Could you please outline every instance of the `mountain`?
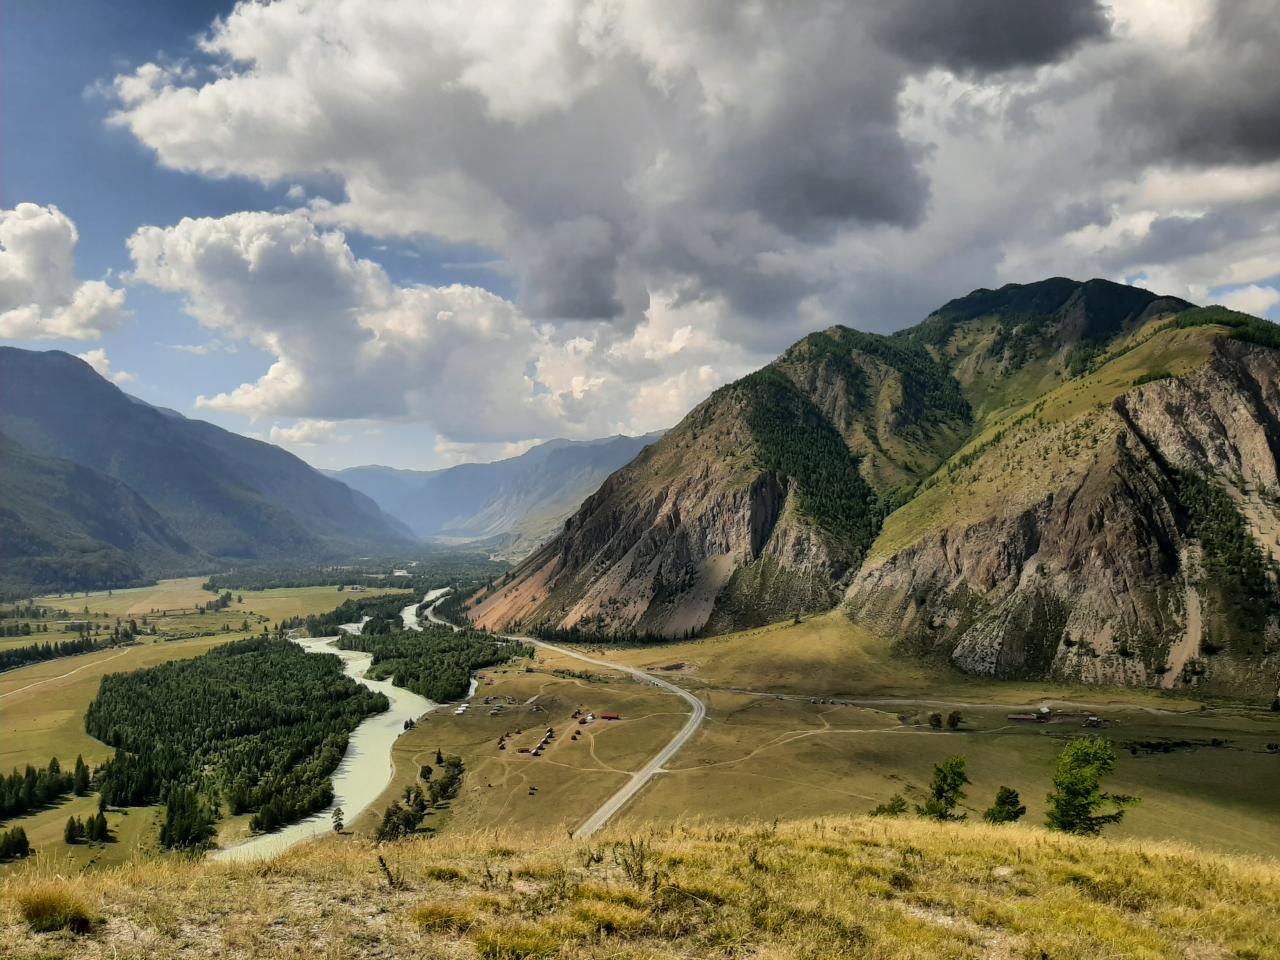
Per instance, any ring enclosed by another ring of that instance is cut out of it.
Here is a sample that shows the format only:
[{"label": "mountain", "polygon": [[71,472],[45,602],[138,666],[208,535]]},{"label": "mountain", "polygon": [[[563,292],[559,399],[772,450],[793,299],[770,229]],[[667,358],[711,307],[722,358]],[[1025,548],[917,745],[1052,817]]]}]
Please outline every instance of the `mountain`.
[{"label": "mountain", "polygon": [[562,532],[476,601],[471,612],[477,623],[607,635],[714,633],[844,604],[852,618],[896,640],[902,652],[947,659],[962,669],[986,675],[1159,685],[1193,682],[1274,694],[1280,661],[1276,568],[1269,557],[1280,531],[1271,499],[1280,495],[1280,332],[1265,321],[1105,281],[1056,279],[975,292],[946,304],[917,326],[886,337],[838,327],[807,336],[764,369],[718,391],[587,499]]},{"label": "mountain", "polygon": [[66,591],[103,585],[126,586],[144,581],[147,570],[162,569],[180,571],[209,559],[177,535],[157,512],[125,484],[98,472],[62,459],[33,456],[8,437],[0,435],[0,594],[14,595],[40,588]]},{"label": "mountain", "polygon": [[[97,552],[117,574],[98,585],[112,585],[159,573],[210,567],[226,561],[336,557],[391,544],[409,545],[413,536],[363,495],[320,473],[284,450],[149,405],[122,392],[79,359],[59,351],[37,352],[0,347],[0,432],[4,437],[5,524],[18,540],[4,539],[3,563],[13,565],[19,556],[59,556],[67,550]],[[45,483],[54,494],[41,500]],[[56,575],[40,581],[56,587]]]},{"label": "mountain", "polygon": [[480,542],[496,553],[520,558],[555,534],[569,515],[612,473],[661,436],[660,432],[637,437],[620,436],[588,441],[553,440],[539,445],[517,457],[486,464],[471,463],[434,471],[401,470],[378,466],[356,467],[328,474],[372,498],[383,510],[405,523],[420,537],[455,542]]}]

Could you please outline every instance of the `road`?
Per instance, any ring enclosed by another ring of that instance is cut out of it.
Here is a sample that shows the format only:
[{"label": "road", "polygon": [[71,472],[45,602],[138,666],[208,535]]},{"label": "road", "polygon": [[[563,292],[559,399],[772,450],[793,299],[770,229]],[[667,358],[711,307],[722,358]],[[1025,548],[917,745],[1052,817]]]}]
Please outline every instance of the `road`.
[{"label": "road", "polygon": [[[591,657],[572,649],[525,637],[507,636],[507,639],[531,644],[541,649],[567,656],[590,664],[630,675],[639,681],[649,683],[684,699],[693,709],[683,726],[664,747],[639,770],[632,774],[631,779],[583,822],[573,833],[573,839],[586,839],[605,826],[620,810],[662,770],[664,766],[691,738],[705,718],[706,710],[704,703],[694,694],[668,681],[634,667]],[[455,625],[436,616],[434,605],[426,609],[426,615],[432,622],[457,629]]]},{"label": "road", "polygon": [[[25,691],[44,684],[60,680],[114,659],[124,656],[135,648],[129,647],[113,656],[87,663],[68,672],[60,675],[43,679],[4,694],[0,695],[0,699],[5,699],[19,694]],[[32,666],[36,664],[28,664],[25,666]]]}]

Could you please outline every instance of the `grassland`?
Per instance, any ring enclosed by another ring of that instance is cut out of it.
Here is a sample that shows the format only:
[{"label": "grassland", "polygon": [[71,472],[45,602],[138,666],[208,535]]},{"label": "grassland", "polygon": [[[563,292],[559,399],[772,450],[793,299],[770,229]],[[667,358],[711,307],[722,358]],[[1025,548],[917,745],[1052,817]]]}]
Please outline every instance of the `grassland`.
[{"label": "grassland", "polygon": [[[783,624],[703,641],[608,652],[614,659],[651,669],[701,694],[709,707],[705,725],[656,782],[622,813],[621,825],[679,822],[694,817],[789,818],[862,812],[900,792],[918,801],[934,764],[953,753],[966,756],[973,784],[969,791],[970,816],[979,814],[1002,784],[1019,789],[1031,820],[1040,822],[1056,755],[1068,738],[1084,733],[1079,721],[1048,724],[1010,722],[1007,715],[1018,707],[1043,704],[1097,714],[1122,753],[1113,786],[1143,798],[1114,832],[1118,836],[1191,842],[1219,850],[1280,855],[1280,825],[1274,817],[1275,797],[1280,794],[1280,755],[1267,749],[1280,740],[1280,715],[1223,701],[1202,701],[1155,691],[987,681],[891,654],[888,644],[833,613],[798,624]],[[928,713],[961,711],[965,723],[956,731],[930,729]],[[1139,748],[1136,756],[1128,752],[1129,743],[1171,744],[1170,750]]]},{"label": "grassland", "polygon": [[[371,833],[382,810],[418,778],[422,764],[433,764],[437,748],[462,756],[467,769],[460,795],[446,811],[434,811],[423,826],[448,832],[481,830],[496,827],[512,831],[559,831],[561,835],[579,825],[675,734],[688,713],[679,699],[637,682],[624,674],[592,668],[584,671],[582,661],[540,652],[538,659],[484,671],[491,682],[480,687],[468,713],[458,716],[447,706],[433,713],[398,740],[394,751],[395,779],[373,809],[352,825],[360,832]],[[518,751],[535,746],[548,726],[557,733],[539,758]],[[572,715],[576,710],[593,711],[598,720],[581,726]],[[506,750],[498,750],[498,739],[509,733]],[[604,712],[620,716],[615,722],[599,719]],[[501,704],[498,715],[489,715],[496,704]]]},{"label": "grassland", "polygon": [[[343,957],[565,958],[754,957],[769,960],[855,956],[869,960],[1016,958],[1185,960],[1189,958],[1265,958],[1280,955],[1280,868],[1275,863],[1210,854],[1177,845],[1078,839],[1021,826],[939,825],[917,820],[875,820],[842,817],[777,824],[680,825],[643,834],[619,830],[584,844],[553,834],[462,833],[375,847],[360,839],[332,837],[294,850],[269,865],[212,865],[176,860],[134,864],[65,881],[38,864],[7,880],[0,901],[0,955],[16,958],[214,958]],[[56,909],[90,918],[88,933],[33,933],[29,928]]]},{"label": "grassland", "polygon": [[[201,577],[161,582],[155,586],[85,595],[37,598],[36,604],[70,610],[73,616],[87,616],[111,626],[117,618],[146,617],[157,627],[157,635],[140,637],[136,645],[116,647],[90,654],[43,662],[0,674],[0,771],[28,765],[44,766],[52,755],[67,763],[80,753],[91,766],[109,758],[112,749],[84,732],[84,715],[105,674],[138,669],[173,660],[197,656],[216,646],[260,631],[263,625],[291,615],[307,615],[331,610],[349,595],[332,587],[285,588],[265,591],[242,591],[243,602],[221,611],[198,614],[196,608],[214,597],[200,588]],[[144,808],[107,814],[119,842],[104,845],[62,846],[61,832],[68,815],[82,815],[85,802],[96,813],[96,797],[68,801],[6,825],[22,825],[34,846],[56,843],[60,854],[77,864],[123,862],[145,843],[143,826],[155,813]],[[28,642],[64,636],[52,631],[22,641]],[[238,628],[247,620],[250,628],[246,633]]]}]

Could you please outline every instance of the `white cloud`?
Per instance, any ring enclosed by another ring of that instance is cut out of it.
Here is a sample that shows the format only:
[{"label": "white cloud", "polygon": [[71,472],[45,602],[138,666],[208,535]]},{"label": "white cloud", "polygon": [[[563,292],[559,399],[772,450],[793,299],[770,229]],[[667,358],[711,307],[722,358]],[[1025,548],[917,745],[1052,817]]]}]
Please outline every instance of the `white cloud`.
[{"label": "white cloud", "polygon": [[[340,232],[317,227],[305,212],[233,214],[219,219],[185,219],[174,227],[141,227],[128,242],[134,265],[131,280],[183,296],[187,312],[223,340],[251,342],[277,358],[258,380],[197,400],[197,406],[259,417],[303,417],[308,440],[317,438],[315,421],[408,420],[429,422],[449,442],[503,444],[540,436],[587,436],[668,426],[683,413],[691,384],[716,385],[725,377],[744,372],[760,360],[696,327],[724,307],[658,296],[632,332],[623,334],[607,324],[585,325],[569,337],[528,317],[515,304],[479,287],[396,286],[376,263],[356,257]],[[655,390],[668,397],[678,387],[685,391],[676,402],[656,403]],[[300,443],[302,435],[277,426],[281,439]],[[692,380],[681,374],[690,368],[698,371]]]},{"label": "white cloud", "polygon": [[[190,313],[226,342],[253,342],[277,358],[262,378],[201,400],[207,407],[267,418],[429,420],[450,443],[503,444],[538,436],[581,436],[665,426],[709,389],[766,360],[805,333],[837,321],[872,330],[896,329],[972,288],[1060,275],[1139,280],[1162,292],[1203,300],[1213,289],[1269,286],[1280,262],[1280,148],[1269,113],[1276,72],[1267,41],[1275,25],[1265,0],[1036,0],[811,3],[792,0],[548,0],[541,2],[282,0],[239,4],[201,39],[198,70],[145,64],[115,79],[113,119],[171,169],[277,184],[301,210],[143,228],[132,242],[137,278],[186,297]],[[342,229],[384,242],[429,239],[512,279],[512,301],[471,286],[402,287],[348,249]]]},{"label": "white cloud", "polygon": [[1264,318],[1269,311],[1280,303],[1280,290],[1273,286],[1263,286],[1251,284],[1219,293],[1214,299],[1226,307]]},{"label": "white cloud", "polygon": [[338,425],[335,421],[304,419],[286,427],[277,424],[272,426],[268,435],[269,441],[276,444],[310,446],[346,439],[337,435]]},{"label": "white cloud", "polygon": [[74,252],[80,238],[74,223],[56,207],[22,202],[12,209],[0,210],[0,337],[19,340],[60,339],[91,340],[116,327],[124,317],[124,291],[101,281],[77,281],[74,270]]},{"label": "white cloud", "polygon": [[136,379],[133,374],[122,371],[113,371],[111,364],[104,349],[98,348],[77,355],[77,357],[90,365],[99,375],[118,385],[132,381]]},{"label": "white cloud", "polygon": [[444,438],[437,438],[432,450],[439,462],[446,466],[464,463],[485,463],[519,456],[544,440],[534,438],[516,442],[498,443],[473,443],[452,441]]}]

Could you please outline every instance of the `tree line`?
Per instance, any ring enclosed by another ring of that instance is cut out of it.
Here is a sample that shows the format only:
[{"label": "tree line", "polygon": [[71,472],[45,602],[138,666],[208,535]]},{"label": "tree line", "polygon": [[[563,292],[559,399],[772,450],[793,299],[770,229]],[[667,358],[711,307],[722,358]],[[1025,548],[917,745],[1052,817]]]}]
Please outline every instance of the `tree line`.
[{"label": "tree line", "polygon": [[309,654],[285,639],[260,636],[228,643],[196,658],[105,677],[86,715],[86,731],[117,750],[100,771],[100,787],[104,802],[122,807],[165,803],[166,812],[160,840],[166,847],[194,847],[207,841],[224,803],[233,815],[253,811],[252,828],[265,831],[307,816],[332,802],[330,775],[346,751],[348,736],[364,718],[388,709],[388,699],[344,676],[338,657]]},{"label": "tree line", "polygon": [[81,797],[89,792],[92,780],[89,769],[81,756],[77,756],[75,764],[71,771],[64,771],[56,757],[52,758],[47,766],[38,769],[28,764],[22,772],[15,769],[7,776],[0,778],[0,822],[41,808],[71,793]]}]

